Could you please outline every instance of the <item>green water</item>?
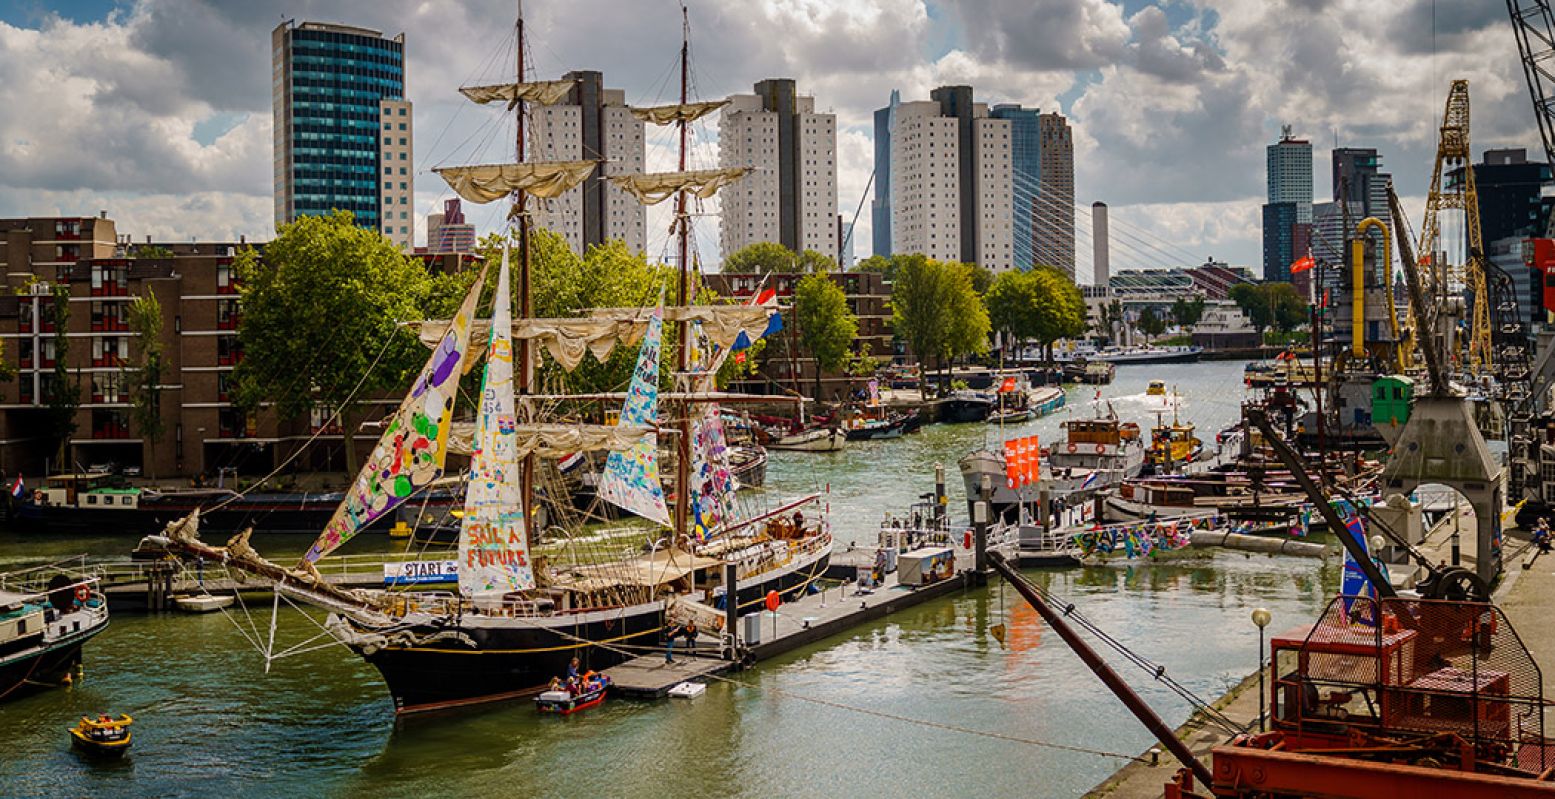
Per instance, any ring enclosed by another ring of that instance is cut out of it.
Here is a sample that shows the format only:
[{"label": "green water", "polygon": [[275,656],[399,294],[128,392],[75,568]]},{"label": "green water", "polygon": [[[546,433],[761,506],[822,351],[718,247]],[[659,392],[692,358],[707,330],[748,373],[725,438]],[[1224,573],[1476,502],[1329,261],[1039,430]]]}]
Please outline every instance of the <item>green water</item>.
[{"label": "green water", "polygon": [[[1119,767],[1117,759],[1040,747],[1038,740],[1132,755],[1152,744],[1148,735],[1010,589],[989,588],[940,599],[764,664],[690,702],[613,701],[573,718],[542,718],[522,702],[395,724],[388,696],[374,670],[337,646],[274,662],[270,672],[225,616],[121,615],[87,649],[84,683],[0,705],[0,796],[348,796],[409,797],[434,795],[704,797],[987,795],[1074,796]],[[1279,630],[1315,616],[1338,577],[1336,564],[1222,553],[1188,560],[1035,573],[1036,579],[1077,602],[1089,616],[1204,696],[1215,697],[1256,665],[1256,630],[1247,619],[1252,607],[1269,607]],[[900,441],[866,442],[834,455],[773,453],[767,488],[754,502],[829,484],[833,520],[841,540],[870,540],[883,510],[900,509],[931,487],[934,462],[947,464],[955,509],[964,509],[953,461],[993,432],[974,426],[934,427]],[[1241,364],[1120,368],[1118,382],[1104,389],[1122,415],[1145,424],[1156,399],[1141,395],[1149,378],[1177,381],[1185,397],[1184,416],[1197,422],[1205,438],[1236,416]],[[122,764],[88,765],[68,750],[65,728],[79,715],[99,710],[136,716],[134,751]],[[123,538],[43,542],[0,535],[0,559],[129,545]],[[1187,717],[1188,706],[1138,671],[1123,672],[1173,725]],[[296,612],[283,612],[276,637],[287,645],[318,632]],[[1007,432],[1055,437],[1058,420],[1049,418]],[[902,719],[930,721],[1029,741],[1019,742],[936,728]],[[1005,648],[986,634],[1000,620],[1010,627]],[[269,608],[252,609],[257,630],[266,629]],[[1070,394],[1077,414],[1094,388]],[[300,551],[306,541],[268,543]]]}]

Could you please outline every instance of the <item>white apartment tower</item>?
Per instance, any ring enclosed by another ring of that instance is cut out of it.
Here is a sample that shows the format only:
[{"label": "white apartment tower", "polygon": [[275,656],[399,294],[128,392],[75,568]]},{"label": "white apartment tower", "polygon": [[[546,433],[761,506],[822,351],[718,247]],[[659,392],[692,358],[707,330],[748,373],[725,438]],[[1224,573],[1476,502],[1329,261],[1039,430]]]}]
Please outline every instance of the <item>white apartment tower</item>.
[{"label": "white apartment tower", "polygon": [[800,96],[792,79],[768,79],[755,84],[755,94],[730,96],[719,118],[720,167],[750,167],[751,173],[721,192],[721,249],[726,256],[750,244],[775,241],[796,252],[814,250],[840,260],[837,218],[836,115],[814,113],[814,97]]},{"label": "white apartment tower", "polygon": [[645,166],[644,123],[631,113],[622,90],[604,88],[602,73],[595,71],[573,71],[562,77],[576,82],[566,99],[556,105],[532,107],[531,130],[535,160],[574,160],[597,159],[603,162],[587,180],[556,198],[539,201],[535,216],[535,223],[564,237],[573,251],[581,255],[589,247],[620,239],[634,252],[646,249],[645,210],[639,202],[603,178],[610,175],[642,173]]},{"label": "white apartment tower", "polygon": [[933,100],[902,103],[897,107],[890,145],[891,183],[891,244],[893,253],[921,253],[935,259],[974,263],[996,271],[1014,267],[1013,220],[1014,216],[1010,121],[989,118],[987,104],[973,103],[971,87],[957,86],[934,89]]}]

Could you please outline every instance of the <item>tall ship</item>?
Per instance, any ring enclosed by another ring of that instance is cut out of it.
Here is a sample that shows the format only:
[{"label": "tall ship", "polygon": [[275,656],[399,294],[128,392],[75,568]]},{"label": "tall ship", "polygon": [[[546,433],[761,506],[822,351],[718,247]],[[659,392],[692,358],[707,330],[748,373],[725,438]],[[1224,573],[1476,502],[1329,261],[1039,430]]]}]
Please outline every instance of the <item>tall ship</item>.
[{"label": "tall ship", "polygon": [[[515,282],[504,248],[489,316],[477,318],[491,262],[485,263],[452,319],[419,326],[431,354],[336,512],[301,562],[286,568],[264,559],[241,533],[221,548],[200,542],[198,512],[167,527],[178,549],[268,578],[282,594],[326,610],[326,631],[381,672],[399,714],[520,697],[539,692],[577,657],[586,669],[604,669],[647,647],[658,647],[665,627],[691,620],[717,635],[727,603],[755,610],[770,591],[791,599],[823,575],[832,553],[832,535],[822,512],[803,513],[821,499],[813,494],[759,513],[739,515],[719,405],[741,398],[715,390],[714,374],[738,341],[760,339],[776,309],[749,305],[691,305],[696,288],[688,250],[693,197],[705,198],[744,175],[745,169],[685,171],[688,125],[724,104],[687,100],[688,44],[682,42],[680,103],[632,110],[639,119],[679,129],[679,172],[606,176],[618,188],[650,205],[673,197],[679,262],[673,304],[641,308],[600,309],[578,318],[535,318],[531,300],[531,203],[556,197],[592,174],[596,161],[542,162],[526,160],[525,123],[530,106],[559,102],[573,82],[526,80],[524,22],[520,15],[515,28],[519,65],[513,82],[462,88],[466,98],[513,110],[518,128],[514,162],[437,169],[459,196],[477,203],[511,201],[510,226],[518,244]],[[341,590],[320,579],[315,565],[351,538],[443,477],[451,449],[470,453],[458,542],[458,592]],[[577,543],[543,553],[531,515],[539,462],[580,452],[609,452],[596,492],[602,500],[652,522],[638,546],[625,553],[588,545],[576,529],[547,528]],[[562,415],[620,395],[537,394],[537,353],[543,350],[568,371],[588,353],[602,359],[615,347],[641,341],[616,424],[570,422]],[[454,422],[459,376],[485,361],[473,426]],[[675,500],[669,500],[660,476],[659,435],[672,432]],[[675,369],[661,392],[661,354]]]},{"label": "tall ship", "polygon": [[0,574],[0,701],[15,698],[37,690],[69,684],[79,674],[83,646],[107,627],[109,620],[107,603],[100,590],[97,577],[83,568],[68,568],[63,563]]}]

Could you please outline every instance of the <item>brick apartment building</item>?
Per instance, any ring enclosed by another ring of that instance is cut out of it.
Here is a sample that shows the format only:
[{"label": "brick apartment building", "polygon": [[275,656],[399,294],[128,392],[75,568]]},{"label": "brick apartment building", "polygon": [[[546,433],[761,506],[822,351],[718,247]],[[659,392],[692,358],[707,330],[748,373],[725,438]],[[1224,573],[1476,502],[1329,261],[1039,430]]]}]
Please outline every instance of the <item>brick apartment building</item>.
[{"label": "brick apartment building", "polygon": [[[219,473],[265,474],[296,450],[328,417],[282,422],[265,410],[250,415],[232,403],[231,371],[243,357],[236,333],[241,317],[233,260],[242,243],[147,243],[174,252],[171,258],[124,258],[129,240],[117,236],[112,219],[98,218],[45,218],[0,220],[5,237],[1,264],[9,291],[0,296],[0,332],[6,362],[17,368],[17,378],[0,384],[0,469],[29,475],[111,465],[171,479]],[[162,435],[156,443],[143,439],[132,423],[124,367],[140,353],[129,328],[128,307],[136,297],[148,293],[156,295],[163,312]],[[55,442],[49,439],[48,383],[55,378],[57,358],[53,287],[69,286],[67,371],[80,396],[67,466],[56,463]],[[324,446],[313,446],[295,465],[300,469],[341,468],[341,434],[337,427],[319,436]],[[363,433],[358,443],[371,446]]]},{"label": "brick apartment building", "polygon": [[[859,332],[853,351],[858,352],[867,344],[873,357],[889,360],[896,355],[891,328],[890,287],[879,273],[830,273],[829,278],[844,290],[849,307],[857,319]],[[730,388],[754,393],[777,394],[793,389],[796,373],[800,391],[808,397],[814,390],[816,362],[799,344],[795,359],[788,358],[784,344],[794,332],[791,311],[785,313],[785,330],[778,335],[782,341],[768,344],[764,357],[764,364],[756,375]],[[704,275],[705,284],[720,296],[748,300],[763,286],[774,289],[781,303],[791,307],[795,286],[802,275],[744,273]],[[843,396],[848,386],[848,377],[840,373],[825,373],[822,382],[822,399],[830,401]]]}]

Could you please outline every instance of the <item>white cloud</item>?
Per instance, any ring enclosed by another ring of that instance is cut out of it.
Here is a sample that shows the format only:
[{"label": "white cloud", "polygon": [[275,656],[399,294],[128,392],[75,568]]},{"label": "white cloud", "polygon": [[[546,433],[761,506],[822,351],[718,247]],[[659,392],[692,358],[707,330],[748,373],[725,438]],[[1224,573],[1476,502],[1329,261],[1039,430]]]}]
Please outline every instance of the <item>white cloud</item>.
[{"label": "white cloud", "polygon": [[[980,100],[1068,110],[1076,141],[1076,201],[1104,200],[1140,240],[1113,247],[1115,268],[1127,260],[1127,248],[1222,258],[1247,266],[1259,263],[1259,212],[1264,186],[1262,149],[1285,123],[1314,140],[1318,197],[1327,193],[1327,149],[1336,137],[1346,146],[1377,146],[1405,194],[1423,193],[1447,82],[1459,76],[1471,80],[1476,148],[1538,144],[1512,35],[1498,3],[1433,5],[1427,0],[1168,0],[1145,6],[1097,0],[763,0],[730,4],[699,0],[691,6],[693,94],[706,99],[747,91],[763,77],[791,77],[838,119],[839,212],[850,221],[873,167],[872,114],[896,87],[917,100],[938,84],[970,83]],[[270,33],[284,18],[266,3],[139,0],[130,9],[89,24],[49,18],[34,30],[0,23],[0,108],[0,205],[8,214],[91,213],[106,206],[126,233],[174,238],[270,235]],[[436,210],[447,193],[430,166],[504,155],[512,127],[457,97],[458,84],[507,77],[512,69],[510,4],[295,0],[285,11],[297,19],[340,21],[406,34],[410,97],[416,104],[417,216]],[[669,101],[677,94],[680,20],[673,4],[575,0],[528,3],[528,57],[539,76],[593,68],[638,104]],[[694,165],[716,161],[716,121],[698,128]],[[674,139],[651,132],[649,168],[670,168]],[[649,211],[649,254],[664,252],[667,210]],[[230,118],[238,124],[204,145],[193,134],[202,120]],[[716,218],[698,220],[703,259],[716,257]],[[857,255],[870,253],[870,216],[866,208],[854,236]],[[473,222],[498,225],[501,213],[469,208]],[[1089,241],[1079,241],[1081,262],[1089,261]]]}]

